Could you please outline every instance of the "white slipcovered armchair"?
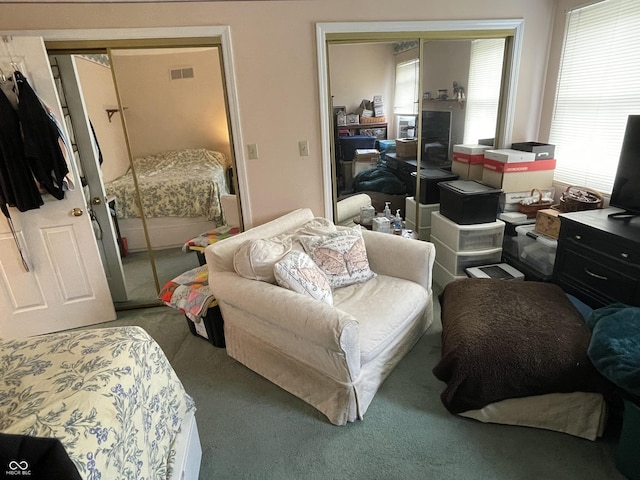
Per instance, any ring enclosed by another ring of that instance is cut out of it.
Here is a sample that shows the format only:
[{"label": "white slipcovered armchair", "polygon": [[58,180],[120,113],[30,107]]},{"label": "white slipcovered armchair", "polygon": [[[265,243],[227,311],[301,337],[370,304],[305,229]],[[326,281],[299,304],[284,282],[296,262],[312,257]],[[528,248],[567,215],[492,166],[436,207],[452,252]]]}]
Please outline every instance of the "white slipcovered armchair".
[{"label": "white slipcovered armchair", "polygon": [[225,340],[228,354],[243,364],[323,412],[333,424],[339,425],[362,418],[379,387],[395,366],[413,346],[432,322],[432,268],[436,250],[431,243],[413,240],[390,234],[366,231],[362,232],[369,264],[376,276],[364,282],[332,290],[333,305],[264,281],[252,280],[239,275],[234,267],[234,256],[248,240],[273,238],[286,232],[296,231],[315,218],[310,209],[299,209],[272,221],[207,247],[205,251],[209,272],[209,284],[219,304],[224,321]]}]

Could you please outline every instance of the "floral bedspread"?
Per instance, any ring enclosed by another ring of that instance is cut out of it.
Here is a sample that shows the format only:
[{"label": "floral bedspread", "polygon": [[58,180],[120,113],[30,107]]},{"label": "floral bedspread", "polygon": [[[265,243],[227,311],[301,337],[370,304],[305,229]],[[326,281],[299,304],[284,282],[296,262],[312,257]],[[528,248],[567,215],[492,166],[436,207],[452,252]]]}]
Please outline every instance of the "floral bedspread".
[{"label": "floral bedspread", "polygon": [[[145,216],[149,218],[164,217],[195,217],[204,216],[218,224],[223,224],[220,196],[229,193],[225,174],[227,166],[227,159],[222,153],[203,149],[189,149],[191,150],[172,151],[134,159],[134,168],[137,178]],[[136,218],[140,217],[132,171],[111,182],[105,184],[106,194],[115,196],[116,214],[118,218]]]},{"label": "floral bedspread", "polygon": [[0,341],[0,432],[60,439],[83,479],[92,480],[167,479],[174,456],[173,443],[186,414],[195,408],[192,398],[187,394],[161,348],[141,327],[118,327],[52,334],[22,339]]}]

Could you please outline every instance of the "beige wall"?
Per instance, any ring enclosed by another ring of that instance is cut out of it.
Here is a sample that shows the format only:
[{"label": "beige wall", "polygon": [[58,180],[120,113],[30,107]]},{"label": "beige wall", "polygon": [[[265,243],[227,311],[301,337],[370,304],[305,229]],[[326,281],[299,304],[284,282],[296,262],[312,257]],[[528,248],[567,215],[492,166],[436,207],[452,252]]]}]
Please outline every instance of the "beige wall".
[{"label": "beige wall", "polygon": [[[180,49],[178,53],[171,53],[176,49],[153,49],[148,53],[142,50],[129,51],[117,50],[111,53],[119,91],[125,108],[124,112],[131,145],[131,152],[134,158],[166,151],[193,148],[204,148],[220,151],[226,155],[230,154],[229,140],[221,73],[217,47],[194,51]],[[193,68],[194,78],[171,80],[170,69]]]},{"label": "beige wall", "polygon": [[101,169],[103,177],[103,181],[108,182],[124,174],[129,167],[129,159],[119,113],[115,113],[110,121],[106,111],[107,108],[117,108],[117,99],[110,67],[79,57],[75,58],[86,107],[103,157],[103,163]]},{"label": "beige wall", "polygon": [[[316,214],[323,214],[323,197],[315,22],[396,21],[510,18],[523,18],[525,23],[513,135],[514,141],[537,139],[549,41],[554,9],[554,0],[496,0],[485,2],[473,0],[349,0],[309,0],[256,2],[234,1],[198,3],[126,4],[115,3],[75,6],[71,4],[0,5],[0,30],[121,28],[185,26],[229,25],[232,37],[243,142],[258,144],[260,159],[247,161],[247,173],[254,223],[261,223],[297,207],[310,206]],[[309,140],[310,157],[298,156],[298,140]]]}]

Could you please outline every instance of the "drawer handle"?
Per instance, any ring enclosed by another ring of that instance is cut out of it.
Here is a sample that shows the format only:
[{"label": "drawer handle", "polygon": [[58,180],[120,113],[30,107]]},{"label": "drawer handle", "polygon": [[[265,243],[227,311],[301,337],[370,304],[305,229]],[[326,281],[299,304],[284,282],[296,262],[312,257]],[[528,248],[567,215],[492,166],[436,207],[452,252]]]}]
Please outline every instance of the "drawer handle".
[{"label": "drawer handle", "polygon": [[623,252],[619,255],[623,258],[627,259],[629,256],[629,254],[625,252]]},{"label": "drawer handle", "polygon": [[581,240],[582,238],[582,236],[580,235],[576,235],[573,237],[577,240]]},{"label": "drawer handle", "polygon": [[587,274],[591,276],[600,280],[608,280],[608,277],[601,275],[596,274],[592,272],[587,268],[585,266],[584,270]]}]

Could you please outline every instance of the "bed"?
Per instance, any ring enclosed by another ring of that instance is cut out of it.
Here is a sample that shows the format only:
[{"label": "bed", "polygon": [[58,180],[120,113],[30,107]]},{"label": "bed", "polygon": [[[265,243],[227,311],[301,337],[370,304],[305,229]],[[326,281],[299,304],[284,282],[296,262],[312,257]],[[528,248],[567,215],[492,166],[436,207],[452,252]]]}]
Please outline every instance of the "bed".
[{"label": "bed", "polygon": [[594,367],[587,354],[591,333],[583,317],[559,286],[550,283],[509,281],[486,279],[464,279],[448,284],[441,296],[442,320],[442,356],[432,373],[447,384],[440,397],[444,405],[451,413],[486,422],[545,428],[593,440],[602,434],[606,419],[606,397],[612,393],[612,386]]},{"label": "bed", "polygon": [[[176,151],[170,151],[134,159],[133,163],[152,248],[165,248],[182,245],[186,239],[226,223],[221,205],[221,196],[228,194],[227,173],[229,162],[226,156],[222,153],[205,149],[187,149]],[[131,169],[124,175],[104,185],[109,200],[113,199],[121,235],[126,238],[129,251],[146,250],[146,242],[142,225],[132,170]]]},{"label": "bed", "polygon": [[[0,433],[8,435],[59,439],[82,480],[143,478],[162,480],[183,478],[198,479],[201,449],[194,417],[195,407],[192,398],[187,394],[159,345],[141,327],[118,327],[59,333],[0,342]],[[48,478],[35,470],[36,461],[31,458],[14,458],[16,468],[29,464],[35,478]]]}]

